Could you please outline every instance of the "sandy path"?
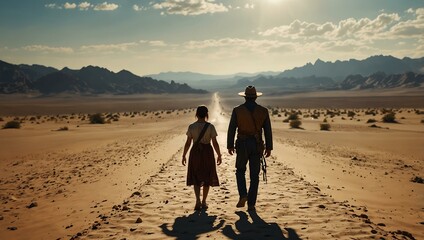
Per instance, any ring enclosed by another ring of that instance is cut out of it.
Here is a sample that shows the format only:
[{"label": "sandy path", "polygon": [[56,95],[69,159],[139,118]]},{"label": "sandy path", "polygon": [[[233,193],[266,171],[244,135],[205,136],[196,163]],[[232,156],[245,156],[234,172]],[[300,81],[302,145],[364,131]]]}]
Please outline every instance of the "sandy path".
[{"label": "sandy path", "polygon": [[[172,156],[159,172],[151,177],[147,183],[141,185],[118,204],[110,208],[99,211],[98,220],[88,224],[86,229],[75,233],[74,237],[85,239],[204,239],[344,239],[396,238],[401,239],[407,238],[401,233],[386,232],[376,223],[368,217],[366,207],[352,205],[347,202],[338,202],[320,190],[318,186],[310,183],[284,164],[284,157],[274,156],[268,159],[269,170],[268,175],[268,184],[261,183],[257,209],[257,213],[249,213],[244,209],[236,209],[235,205],[238,199],[234,173],[234,157],[225,153],[226,130],[228,122],[228,116],[222,112],[218,96],[215,94],[211,106],[211,121],[216,125],[223,154],[223,164],[217,168],[222,186],[212,189],[209,199],[209,210],[200,212],[194,212],[194,195],[192,189],[185,185],[186,168],[180,164],[182,146],[176,151],[170,151]],[[277,142],[275,148],[290,147]]]}]

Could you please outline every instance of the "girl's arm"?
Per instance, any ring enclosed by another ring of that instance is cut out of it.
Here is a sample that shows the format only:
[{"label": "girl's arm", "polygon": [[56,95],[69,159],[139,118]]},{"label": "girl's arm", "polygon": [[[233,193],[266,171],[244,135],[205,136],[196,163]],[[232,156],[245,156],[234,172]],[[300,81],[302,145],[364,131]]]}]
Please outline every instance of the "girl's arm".
[{"label": "girl's arm", "polygon": [[188,136],[187,135],[187,139],[185,143],[184,148],[182,159],[182,165],[184,165],[185,167],[186,163],[186,155],[190,147],[192,140],[192,138]]},{"label": "girl's arm", "polygon": [[219,145],[216,138],[217,137],[213,137],[212,139],[212,143],[217,155],[217,165],[220,165],[222,162],[221,154]]}]

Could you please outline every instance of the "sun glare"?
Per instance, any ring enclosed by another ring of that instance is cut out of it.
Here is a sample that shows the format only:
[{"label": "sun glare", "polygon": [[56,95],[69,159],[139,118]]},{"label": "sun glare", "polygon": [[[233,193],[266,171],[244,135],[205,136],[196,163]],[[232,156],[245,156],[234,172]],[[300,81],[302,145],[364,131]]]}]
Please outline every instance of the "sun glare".
[{"label": "sun glare", "polygon": [[283,2],[285,0],[267,0],[269,3],[276,4]]}]

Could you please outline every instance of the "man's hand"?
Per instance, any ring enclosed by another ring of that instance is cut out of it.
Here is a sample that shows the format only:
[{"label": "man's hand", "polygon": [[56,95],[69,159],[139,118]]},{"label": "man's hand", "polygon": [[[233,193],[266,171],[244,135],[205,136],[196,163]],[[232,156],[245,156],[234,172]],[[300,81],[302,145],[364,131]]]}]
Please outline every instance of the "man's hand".
[{"label": "man's hand", "polygon": [[235,150],[234,148],[228,148],[228,153],[231,155],[233,155]]},{"label": "man's hand", "polygon": [[221,155],[218,155],[217,160],[217,165],[220,165],[222,163],[222,159]]},{"label": "man's hand", "polygon": [[271,151],[273,150],[267,149],[265,151],[265,157],[269,157],[271,155]]},{"label": "man's hand", "polygon": [[186,158],[184,155],[182,158],[182,165],[185,166],[186,164]]}]

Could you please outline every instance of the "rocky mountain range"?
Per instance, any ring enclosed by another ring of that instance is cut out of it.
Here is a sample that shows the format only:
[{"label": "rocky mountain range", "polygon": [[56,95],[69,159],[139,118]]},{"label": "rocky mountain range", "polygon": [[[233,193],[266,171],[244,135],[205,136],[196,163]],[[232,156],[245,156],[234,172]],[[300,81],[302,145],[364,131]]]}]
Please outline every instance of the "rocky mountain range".
[{"label": "rocky mountain range", "polygon": [[192,88],[186,84],[177,83],[173,81],[169,82],[154,79],[150,77],[142,77],[135,75],[130,72],[125,70],[115,73],[105,68],[90,66],[84,67],[78,70],[72,70],[64,67],[61,71],[54,68],[37,65],[15,65],[0,61],[0,93],[4,94],[17,93],[38,93],[46,95],[63,93],[80,94],[128,94],[151,93],[205,93],[206,91]]},{"label": "rocky mountain range", "polygon": [[234,87],[241,88],[249,85],[253,85],[264,89],[275,90],[279,92],[304,91],[329,90],[351,90],[374,89],[410,88],[424,87],[424,74],[409,72],[398,74],[387,74],[383,72],[378,72],[367,76],[363,76],[359,74],[351,75],[347,76],[342,82],[337,82],[328,77],[318,77],[314,76],[297,78],[291,77],[285,77],[281,74],[277,76],[258,76],[251,78],[240,79]]},{"label": "rocky mountain range", "polygon": [[323,77],[328,77],[337,82],[344,80],[347,76],[352,75],[359,74],[363,76],[368,76],[377,72],[383,72],[387,74],[400,74],[408,72],[424,73],[424,57],[416,59],[405,57],[401,59],[391,56],[377,55],[379,56],[372,56],[363,60],[358,60],[352,59],[345,61],[325,62],[319,59],[314,64],[308,63],[302,67],[298,67],[288,70],[283,71],[280,75],[282,77],[292,77],[299,78],[312,76]]},{"label": "rocky mountain range", "polygon": [[[169,72],[152,76],[164,78],[168,81],[157,80],[149,76],[141,77],[125,70],[116,73],[102,67],[89,66],[76,70],[65,68],[58,70],[54,68],[37,65],[15,65],[0,61],[0,93],[6,94],[13,93],[37,93],[46,95],[62,93],[81,94],[128,94],[151,93],[203,93],[207,91],[198,89],[219,90],[236,88],[241,89],[248,85],[252,85],[278,92],[285,91],[297,91],[336,90],[385,89],[396,88],[412,88],[423,87],[424,57],[416,59],[406,58],[400,59],[390,56],[374,56],[363,60],[356,60],[325,62],[318,60],[313,64],[309,63],[301,67],[295,68],[278,73],[274,72],[264,72],[257,74],[211,75],[188,72]],[[218,77],[225,77],[223,80]]]},{"label": "rocky mountain range", "polygon": [[424,87],[424,74],[409,72],[401,74],[391,74],[389,75],[383,72],[378,72],[373,74],[366,77],[359,75],[351,75],[346,78],[340,85],[340,89],[351,89],[349,90],[358,89],[356,90],[365,89],[377,89],[400,88],[405,88]]}]

